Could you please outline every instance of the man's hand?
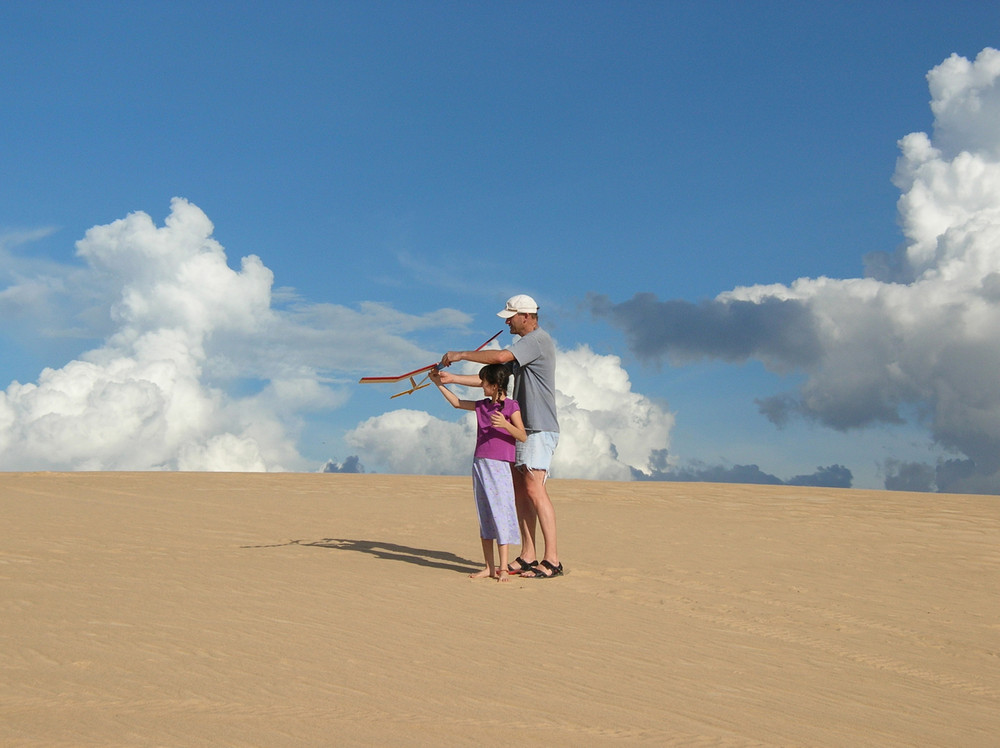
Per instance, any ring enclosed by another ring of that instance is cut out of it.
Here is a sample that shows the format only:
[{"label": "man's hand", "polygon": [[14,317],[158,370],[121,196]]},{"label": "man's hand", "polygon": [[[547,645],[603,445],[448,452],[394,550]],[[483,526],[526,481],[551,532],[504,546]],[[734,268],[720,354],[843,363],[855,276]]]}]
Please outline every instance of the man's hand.
[{"label": "man's hand", "polygon": [[444,368],[449,366],[453,363],[461,360],[459,352],[453,351],[449,351],[443,355],[440,363],[439,364],[439,368]]}]

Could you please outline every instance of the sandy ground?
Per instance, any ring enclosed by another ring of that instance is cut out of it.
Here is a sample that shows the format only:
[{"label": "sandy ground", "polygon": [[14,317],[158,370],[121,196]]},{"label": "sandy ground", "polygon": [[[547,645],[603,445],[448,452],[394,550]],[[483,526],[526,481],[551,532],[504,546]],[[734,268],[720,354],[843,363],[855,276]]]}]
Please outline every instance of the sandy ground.
[{"label": "sandy ground", "polygon": [[552,580],[518,579],[507,585],[467,578],[482,562],[469,478],[325,474],[0,473],[0,746],[602,745],[785,746],[996,746],[1000,731],[1000,498],[741,485],[551,481],[566,576]]}]

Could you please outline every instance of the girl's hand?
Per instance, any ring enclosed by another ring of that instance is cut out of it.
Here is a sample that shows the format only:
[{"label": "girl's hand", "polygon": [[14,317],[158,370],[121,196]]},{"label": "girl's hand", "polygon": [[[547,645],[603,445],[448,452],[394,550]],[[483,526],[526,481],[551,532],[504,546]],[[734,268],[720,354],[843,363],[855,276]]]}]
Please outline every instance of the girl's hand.
[{"label": "girl's hand", "polygon": [[491,421],[493,426],[497,428],[501,428],[506,429],[509,423],[507,419],[500,413],[495,412],[491,414]]}]

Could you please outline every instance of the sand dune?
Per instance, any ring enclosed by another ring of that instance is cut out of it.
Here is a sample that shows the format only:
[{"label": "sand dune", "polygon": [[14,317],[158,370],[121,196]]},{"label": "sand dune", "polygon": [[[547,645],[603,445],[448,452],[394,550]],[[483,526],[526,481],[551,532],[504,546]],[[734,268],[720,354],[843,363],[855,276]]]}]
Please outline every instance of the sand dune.
[{"label": "sand dune", "polygon": [[38,473],[0,475],[3,539],[0,548],[0,744],[7,746],[598,745],[795,746],[994,746],[1000,729],[1000,498],[736,485],[551,481],[568,576],[553,580],[516,580],[507,586],[466,577],[481,561],[469,479],[332,474]]}]

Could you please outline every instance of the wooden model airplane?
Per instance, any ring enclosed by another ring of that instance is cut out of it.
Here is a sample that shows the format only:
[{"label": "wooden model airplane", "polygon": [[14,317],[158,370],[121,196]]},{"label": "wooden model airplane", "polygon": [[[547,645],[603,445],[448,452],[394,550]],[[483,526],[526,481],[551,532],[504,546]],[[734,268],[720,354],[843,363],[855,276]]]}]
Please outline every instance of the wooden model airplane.
[{"label": "wooden model airplane", "polygon": [[[408,379],[411,388],[392,395],[390,399],[409,394],[423,388],[430,386],[429,378],[429,374],[425,375],[419,382],[415,378],[423,373],[438,368],[439,364],[435,363],[397,376],[376,376],[362,377],[358,383],[393,383],[402,381]],[[483,349],[499,336],[503,331],[501,330],[477,348],[476,351]]]}]

